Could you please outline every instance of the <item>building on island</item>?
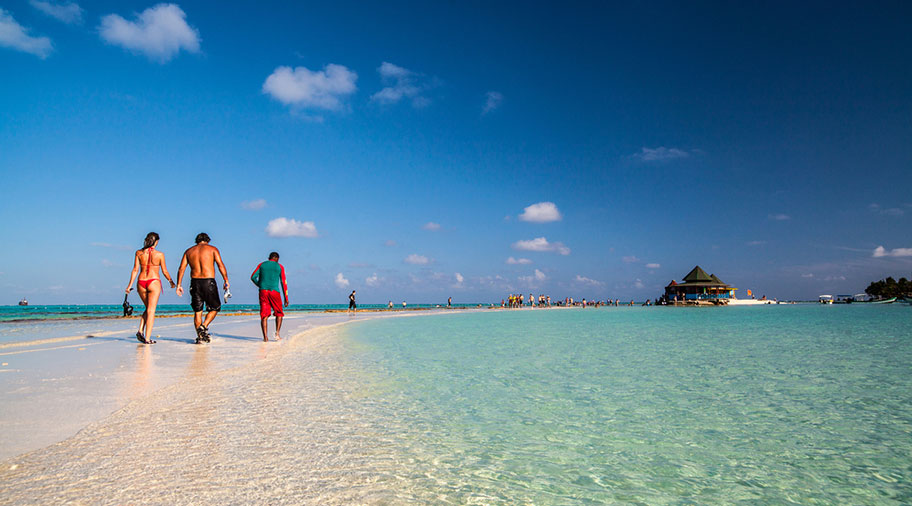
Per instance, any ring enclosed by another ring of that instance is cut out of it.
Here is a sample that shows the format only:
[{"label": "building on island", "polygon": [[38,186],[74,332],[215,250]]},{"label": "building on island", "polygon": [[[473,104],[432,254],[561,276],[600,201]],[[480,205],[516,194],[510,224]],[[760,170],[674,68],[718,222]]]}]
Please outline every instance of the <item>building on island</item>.
[{"label": "building on island", "polygon": [[673,280],[665,288],[664,298],[668,304],[681,303],[691,303],[726,304],[735,297],[734,293],[737,289],[723,282],[713,274],[707,274],[700,266],[695,266],[679,283]]}]

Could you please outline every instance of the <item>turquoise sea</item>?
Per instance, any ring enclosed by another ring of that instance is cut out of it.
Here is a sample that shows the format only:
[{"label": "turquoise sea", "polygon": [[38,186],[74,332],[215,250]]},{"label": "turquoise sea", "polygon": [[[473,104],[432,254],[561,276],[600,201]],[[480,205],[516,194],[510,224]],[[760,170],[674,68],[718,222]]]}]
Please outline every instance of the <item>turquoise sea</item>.
[{"label": "turquoise sea", "polygon": [[365,321],[347,326],[342,343],[359,389],[350,399],[370,425],[360,434],[370,442],[370,467],[387,493],[382,502],[454,504],[787,504],[912,504],[912,307],[904,305],[781,306],[694,308],[651,307],[501,311]]},{"label": "turquoise sea", "polygon": [[[0,306],[0,323],[7,322],[49,320],[115,318],[124,316],[122,305],[99,304],[100,305],[56,305]],[[295,304],[286,308],[286,312],[317,312],[331,310],[347,310],[347,304]],[[160,304],[157,308],[157,315],[192,315],[189,304]],[[241,312],[257,313],[259,309],[259,304],[223,304],[222,313]],[[359,309],[367,309],[376,310],[387,309],[387,304],[358,304]],[[440,307],[432,304],[409,304],[407,309]],[[134,316],[140,314],[144,309],[143,304],[133,304]],[[393,305],[395,310],[401,309],[401,305]]]}]

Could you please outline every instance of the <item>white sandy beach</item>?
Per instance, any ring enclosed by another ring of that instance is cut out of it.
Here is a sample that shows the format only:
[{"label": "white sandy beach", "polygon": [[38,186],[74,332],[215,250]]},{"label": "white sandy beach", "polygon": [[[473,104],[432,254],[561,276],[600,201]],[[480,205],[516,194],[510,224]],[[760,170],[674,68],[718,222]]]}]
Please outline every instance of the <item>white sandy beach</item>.
[{"label": "white sandy beach", "polygon": [[[0,483],[5,491],[0,503],[42,503],[75,501],[79,503],[215,503],[259,501],[298,503],[304,498],[333,503],[355,498],[360,480],[377,479],[356,473],[358,457],[369,449],[360,447],[358,414],[343,406],[357,386],[339,362],[333,359],[341,323],[379,317],[408,316],[365,313],[354,316],[321,313],[286,317],[281,342],[262,342],[257,316],[222,316],[211,325],[213,341],[210,345],[193,345],[193,331],[189,318],[163,318],[156,321],[157,344],[149,346],[135,342],[135,320],[92,320],[92,336],[63,336],[1,346],[0,402],[5,406],[0,416],[4,430],[0,436]],[[306,454],[288,454],[287,448],[307,448]],[[306,478],[301,476],[288,466],[307,468]],[[282,486],[306,487],[295,491],[283,490]],[[307,413],[306,420],[290,415]],[[87,328],[84,321],[73,327]],[[302,393],[291,398],[286,392]]]}]

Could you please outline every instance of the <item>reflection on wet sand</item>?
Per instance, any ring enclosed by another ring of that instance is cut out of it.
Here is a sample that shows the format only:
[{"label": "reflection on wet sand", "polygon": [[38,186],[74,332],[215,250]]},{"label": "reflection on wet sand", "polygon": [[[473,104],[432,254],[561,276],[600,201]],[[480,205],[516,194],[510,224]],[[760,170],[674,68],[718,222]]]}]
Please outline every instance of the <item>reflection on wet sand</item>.
[{"label": "reflection on wet sand", "polygon": [[151,346],[141,344],[136,346],[137,349],[136,354],[135,373],[132,380],[129,384],[125,397],[131,400],[145,396],[152,392],[153,388],[153,383],[152,379],[154,364]]},{"label": "reflection on wet sand", "polygon": [[197,346],[190,362],[186,375],[188,379],[199,379],[207,377],[210,373],[211,366],[209,354],[210,350],[208,346]]}]

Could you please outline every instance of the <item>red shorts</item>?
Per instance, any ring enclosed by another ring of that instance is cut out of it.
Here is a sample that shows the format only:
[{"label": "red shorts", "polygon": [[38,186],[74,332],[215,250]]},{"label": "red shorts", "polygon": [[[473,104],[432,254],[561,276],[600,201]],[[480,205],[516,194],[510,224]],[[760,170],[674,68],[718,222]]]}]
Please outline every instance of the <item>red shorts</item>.
[{"label": "red shorts", "polygon": [[259,290],[259,294],[260,312],[261,318],[268,318],[273,311],[276,317],[284,316],[280,292],[270,290]]}]

